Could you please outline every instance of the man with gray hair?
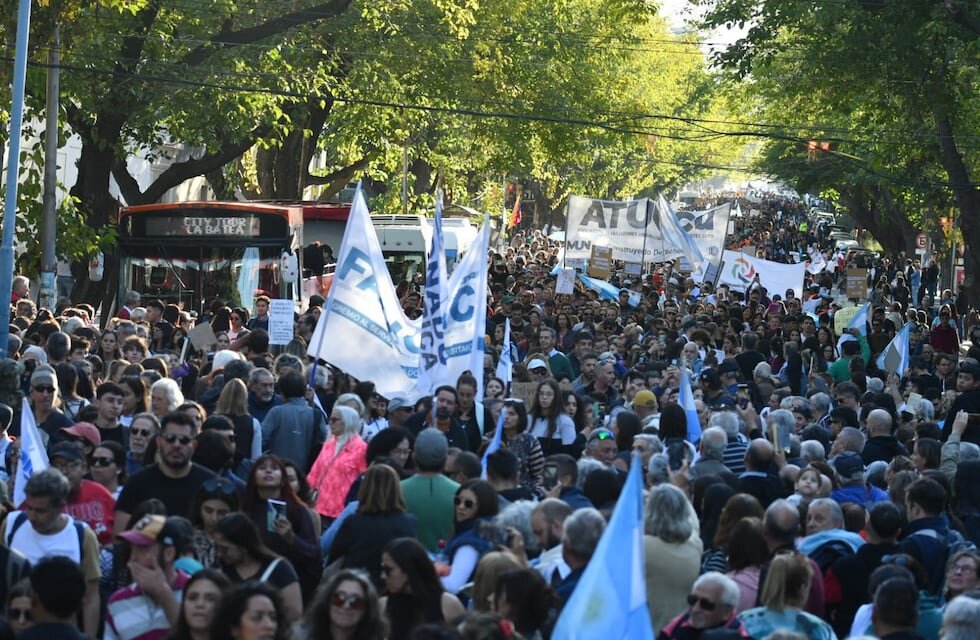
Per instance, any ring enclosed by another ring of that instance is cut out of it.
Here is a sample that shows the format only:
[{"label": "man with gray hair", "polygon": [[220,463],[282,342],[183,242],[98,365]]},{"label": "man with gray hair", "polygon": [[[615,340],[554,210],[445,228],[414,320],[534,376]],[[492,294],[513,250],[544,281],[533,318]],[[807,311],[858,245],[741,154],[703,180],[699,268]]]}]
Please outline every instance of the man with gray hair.
[{"label": "man with gray hair", "polygon": [[866,439],[864,435],[859,429],[852,427],[843,427],[834,442],[831,448],[831,458],[834,458],[842,453],[848,451],[860,454],[863,452],[866,443]]},{"label": "man with gray hair", "polygon": [[702,437],[699,446],[701,457],[690,469],[692,478],[713,474],[720,476],[732,473],[724,463],[724,456],[728,443],[727,434],[721,427],[710,427],[702,433]]},{"label": "man with gray hair", "polygon": [[946,605],[943,615],[942,632],[942,640],[973,640],[980,636],[980,602],[967,595],[961,595],[956,597]]},{"label": "man with gray hair", "polygon": [[713,414],[709,421],[710,427],[719,427],[726,433],[726,445],[723,455],[723,464],[733,473],[738,474],[745,471],[744,459],[747,443],[741,435],[738,416],[734,412],[722,411]]},{"label": "man with gray hair", "polygon": [[819,392],[814,394],[810,397],[811,413],[811,421],[819,425],[829,432],[828,420],[832,402],[830,397],[827,393]]},{"label": "man with gray hair", "polygon": [[731,632],[731,637],[745,637],[743,623],[736,617],[740,595],[738,584],[726,575],[716,572],[707,572],[699,577],[694,583],[690,593],[687,597],[689,609],[675,618],[663,628],[658,638],[662,640],[686,640],[696,638],[710,629],[723,629]]},{"label": "man with gray hair", "polygon": [[94,637],[99,626],[100,602],[98,589],[100,576],[99,543],[92,529],[64,513],[70,489],[70,483],[67,477],[53,466],[32,474],[26,485],[23,509],[9,513],[4,523],[3,534],[3,544],[20,552],[33,565],[46,556],[64,556],[79,564],[84,572],[87,586],[83,610],[83,631]]},{"label": "man with gray hair", "polygon": [[861,536],[844,529],[844,516],[840,505],[835,500],[827,498],[817,498],[810,503],[807,513],[806,530],[807,535],[798,542],[799,550],[817,563],[824,576],[834,562],[841,558],[854,553],[865,543]]},{"label": "man with gray hair", "polygon": [[873,461],[881,460],[888,463],[895,457],[909,455],[904,446],[892,433],[893,420],[891,414],[882,409],[874,409],[868,415],[866,421],[868,436],[867,441],[860,452],[865,465],[870,465]]},{"label": "man with gray hair", "polygon": [[555,590],[562,606],[567,603],[583,574],[598,544],[606,525],[606,521],[600,512],[594,508],[584,508],[576,511],[566,518],[563,528],[562,547],[562,556],[571,571]]},{"label": "man with gray hair", "polygon": [[817,461],[822,461],[826,459],[826,452],[822,443],[816,440],[807,440],[800,443],[800,454],[803,461],[808,464]]}]

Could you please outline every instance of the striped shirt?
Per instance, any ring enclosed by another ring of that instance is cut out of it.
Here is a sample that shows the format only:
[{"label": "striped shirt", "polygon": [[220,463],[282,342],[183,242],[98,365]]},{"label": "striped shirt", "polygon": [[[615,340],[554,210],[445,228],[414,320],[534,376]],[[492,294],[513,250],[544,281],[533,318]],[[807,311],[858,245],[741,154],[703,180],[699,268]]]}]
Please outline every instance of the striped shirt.
[{"label": "striped shirt", "polygon": [[[108,600],[103,640],[159,640],[168,636],[171,630],[171,626],[162,607],[143,593],[135,583],[115,591]],[[183,591],[190,578],[186,573],[178,570],[172,587],[177,601],[182,601]]]},{"label": "striped shirt", "polygon": [[723,453],[723,462],[725,466],[735,474],[739,474],[745,471],[746,467],[744,461],[744,456],[748,447],[737,439],[730,439]]}]

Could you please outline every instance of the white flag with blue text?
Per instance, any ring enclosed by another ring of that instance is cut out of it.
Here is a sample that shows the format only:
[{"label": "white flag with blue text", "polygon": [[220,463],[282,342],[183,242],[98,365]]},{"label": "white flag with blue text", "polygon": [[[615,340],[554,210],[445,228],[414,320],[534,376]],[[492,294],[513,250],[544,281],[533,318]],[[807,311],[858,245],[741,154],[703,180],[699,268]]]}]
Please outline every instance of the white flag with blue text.
[{"label": "white flag with blue text", "polygon": [[438,384],[456,385],[458,377],[467,371],[471,371],[477,381],[477,401],[481,401],[483,396],[483,374],[485,347],[487,295],[488,286],[487,257],[489,249],[489,223],[485,222],[468,251],[456,265],[448,281],[447,297],[442,304],[446,319],[444,338],[444,350],[445,362],[443,375]]},{"label": "white flag with blue text", "polygon": [[33,473],[41,471],[48,467],[49,463],[44,444],[36,423],[33,411],[27,399],[22,399],[21,417],[20,454],[16,476],[14,481],[13,502],[15,506],[22,504],[26,497],[25,489],[28,481]]},{"label": "white flag with blue text", "polygon": [[[511,348],[511,332],[510,319],[509,317],[505,319],[504,339],[500,357],[496,370],[496,376],[502,380],[509,387],[513,379],[513,366]],[[509,391],[505,388],[505,392]]]},{"label": "white flag with blue text", "polygon": [[417,397],[416,384],[418,376],[420,322],[406,317],[396,293],[360,186],[355,193],[347,226],[338,256],[336,269],[330,291],[308,349],[309,356],[320,358],[360,379],[373,381],[379,394],[386,397],[400,396],[413,399]]},{"label": "white flag with blue text", "polygon": [[447,273],[442,220],[442,190],[437,193],[433,229],[426,266],[425,285],[420,336],[420,349],[418,373],[418,388],[420,395],[429,395],[441,384],[455,384],[455,379],[447,383],[447,360],[445,334],[447,327],[447,312],[446,305],[448,297]]}]

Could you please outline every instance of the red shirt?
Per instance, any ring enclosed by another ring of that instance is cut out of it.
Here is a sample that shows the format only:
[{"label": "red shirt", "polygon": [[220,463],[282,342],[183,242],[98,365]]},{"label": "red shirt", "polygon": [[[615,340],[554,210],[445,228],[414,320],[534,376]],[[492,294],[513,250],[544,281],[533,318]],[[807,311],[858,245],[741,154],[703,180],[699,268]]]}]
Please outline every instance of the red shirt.
[{"label": "red shirt", "polygon": [[115,500],[110,492],[101,485],[93,481],[83,479],[77,494],[70,496],[64,512],[77,520],[88,524],[95,533],[101,546],[111,545],[114,519]]}]

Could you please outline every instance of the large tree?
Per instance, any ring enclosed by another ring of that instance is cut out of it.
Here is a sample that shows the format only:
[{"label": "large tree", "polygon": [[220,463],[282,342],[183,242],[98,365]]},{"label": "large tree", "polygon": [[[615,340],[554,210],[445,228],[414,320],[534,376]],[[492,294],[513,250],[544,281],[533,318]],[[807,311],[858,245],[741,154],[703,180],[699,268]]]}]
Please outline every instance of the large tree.
[{"label": "large tree", "polygon": [[[736,78],[746,82],[750,94],[761,98],[752,114],[732,130],[771,138],[768,160],[806,160],[809,170],[798,167],[786,171],[804,180],[807,173],[827,170],[822,183],[836,181],[843,199],[856,216],[876,231],[888,249],[908,248],[911,231],[935,226],[937,214],[950,201],[959,209],[958,222],[969,247],[980,247],[980,195],[973,177],[980,150],[974,142],[980,134],[976,93],[978,36],[974,20],[978,3],[860,0],[819,3],[789,3],[778,0],[700,0],[707,9],[706,26],[737,25],[748,27],[746,36],[718,54],[717,61]],[[966,251],[967,283],[975,301],[980,290],[980,252]],[[816,156],[837,156],[821,165],[822,158],[810,159],[808,140],[829,141],[829,151],[816,150]]]}]

